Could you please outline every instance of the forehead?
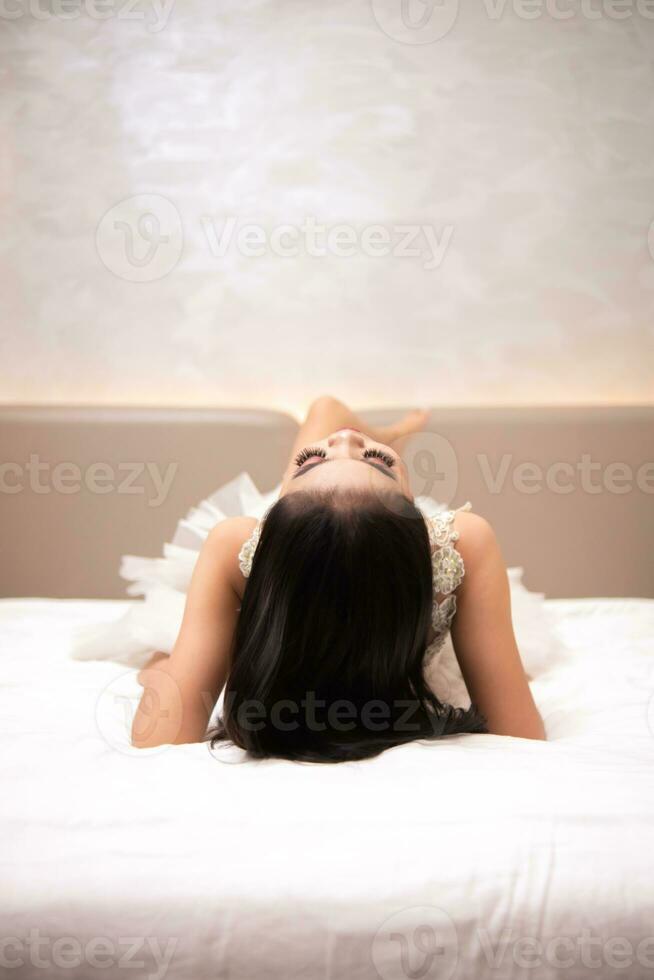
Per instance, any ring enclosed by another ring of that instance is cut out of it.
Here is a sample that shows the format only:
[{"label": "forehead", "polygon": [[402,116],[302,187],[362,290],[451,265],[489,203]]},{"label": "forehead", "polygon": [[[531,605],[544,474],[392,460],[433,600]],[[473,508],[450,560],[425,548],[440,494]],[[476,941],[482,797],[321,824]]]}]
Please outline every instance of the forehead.
[{"label": "forehead", "polygon": [[339,459],[333,459],[314,467],[292,481],[305,487],[310,483],[314,486],[328,487],[337,484],[342,484],[344,480],[355,482],[359,485],[367,485],[377,478],[383,483],[388,482],[386,478],[367,464],[355,459],[343,458]]}]

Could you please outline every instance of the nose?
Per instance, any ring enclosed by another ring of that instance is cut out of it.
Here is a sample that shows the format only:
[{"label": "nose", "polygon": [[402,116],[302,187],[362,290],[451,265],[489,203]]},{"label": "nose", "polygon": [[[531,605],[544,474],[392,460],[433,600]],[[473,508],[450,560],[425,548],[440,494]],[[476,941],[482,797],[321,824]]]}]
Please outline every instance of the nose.
[{"label": "nose", "polygon": [[333,449],[341,448],[346,451],[351,451],[354,449],[360,449],[364,447],[365,443],[364,439],[361,433],[354,429],[347,428],[336,431],[328,440],[328,446]]}]

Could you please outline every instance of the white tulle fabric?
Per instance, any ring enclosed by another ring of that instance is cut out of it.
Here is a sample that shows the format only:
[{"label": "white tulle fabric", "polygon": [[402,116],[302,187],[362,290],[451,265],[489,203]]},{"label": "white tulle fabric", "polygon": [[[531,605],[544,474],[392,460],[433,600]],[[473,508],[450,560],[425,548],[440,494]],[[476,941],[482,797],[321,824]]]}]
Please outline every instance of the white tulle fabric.
[{"label": "white tulle fabric", "polygon": [[[172,541],[163,545],[163,557],[154,558],[126,555],[121,559],[120,574],[128,583],[127,595],[143,599],[132,604],[125,614],[114,622],[84,627],[77,632],[73,653],[74,659],[106,659],[140,668],[154,650],[171,653],[180,627],[187,591],[198,554],[210,530],[219,522],[233,516],[246,515],[258,519],[254,530],[241,549],[239,563],[244,576],[249,575],[265,514],[278,498],[280,486],[261,494],[248,473],[242,473],[193,508],[179,521]],[[450,639],[450,627],[456,611],[456,592],[465,574],[463,561],[455,546],[459,536],[454,527],[456,512],[470,509],[470,502],[453,511],[429,497],[418,497],[414,501],[426,518],[432,549],[434,600],[432,616],[433,634],[425,656],[425,672],[431,687],[442,700],[467,707],[470,701]],[[509,569],[514,627],[526,670],[534,677],[555,654],[556,641],[549,626],[542,595],[528,592],[521,583],[522,569]]]}]

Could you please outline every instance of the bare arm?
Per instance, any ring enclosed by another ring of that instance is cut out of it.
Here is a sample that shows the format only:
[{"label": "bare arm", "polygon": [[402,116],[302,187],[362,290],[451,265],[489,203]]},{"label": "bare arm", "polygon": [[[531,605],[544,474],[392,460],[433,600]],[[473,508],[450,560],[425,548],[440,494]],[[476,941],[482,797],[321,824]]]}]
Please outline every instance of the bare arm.
[{"label": "bare arm", "polygon": [[458,592],[457,613],[452,626],[452,639],[461,670],[472,700],[486,717],[490,733],[543,740],[545,736],[543,723],[532,697],[515,639],[511,618],[510,593],[505,564],[494,531],[487,521],[477,515],[464,512],[456,516],[456,526],[460,533],[458,548],[464,561],[466,573]]},{"label": "bare arm", "polygon": [[244,582],[238,566],[238,551],[256,522],[250,518],[232,518],[222,522],[211,531],[198,558],[189,589],[181,628],[171,656],[141,671],[139,678],[145,688],[132,725],[132,743],[137,747],[151,747],[163,744],[197,742],[204,737],[211,712],[226,680],[234,633]]}]

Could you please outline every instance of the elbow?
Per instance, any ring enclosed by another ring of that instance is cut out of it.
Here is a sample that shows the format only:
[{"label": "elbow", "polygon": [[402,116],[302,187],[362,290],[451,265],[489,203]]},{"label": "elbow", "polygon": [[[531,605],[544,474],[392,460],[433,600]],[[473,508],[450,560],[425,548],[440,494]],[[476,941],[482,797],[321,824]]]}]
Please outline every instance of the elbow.
[{"label": "elbow", "polygon": [[519,726],[521,730],[517,734],[518,737],[535,740],[547,740],[544,724],[540,714],[536,711],[533,717],[525,721],[523,725]]},{"label": "elbow", "polygon": [[489,734],[525,739],[546,741],[547,737],[543,721],[538,711],[535,709],[527,715],[489,719],[488,730]]},{"label": "elbow", "polygon": [[183,714],[182,698],[177,684],[165,667],[160,666],[144,668],[139,675],[139,680],[143,687],[143,692],[131,726],[131,745],[135,748],[146,749],[176,742],[182,728]]},{"label": "elbow", "polygon": [[167,743],[167,739],[162,737],[161,733],[157,731],[157,726],[153,725],[151,719],[144,718],[139,708],[133,721],[131,729],[131,744],[133,748],[141,749],[154,748]]}]

